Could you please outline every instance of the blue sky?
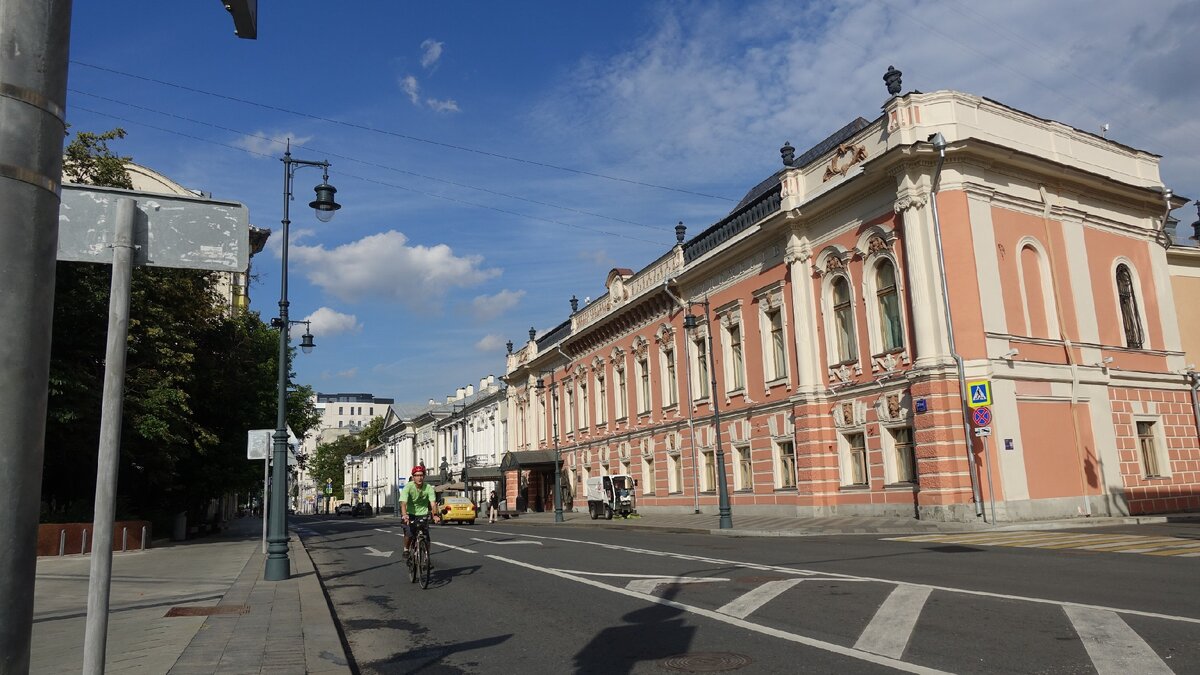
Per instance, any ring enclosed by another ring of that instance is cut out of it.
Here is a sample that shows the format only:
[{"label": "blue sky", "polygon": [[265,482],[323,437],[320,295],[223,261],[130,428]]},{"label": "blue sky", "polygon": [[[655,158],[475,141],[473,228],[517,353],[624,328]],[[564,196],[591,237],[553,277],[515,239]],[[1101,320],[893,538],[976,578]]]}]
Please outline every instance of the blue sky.
[{"label": "blue sky", "polygon": [[[619,0],[564,2],[336,2],[259,0],[258,40],[237,40],[229,17],[216,0],[159,3],[75,1],[67,116],[75,130],[127,129],[115,149],[187,186],[248,205],[252,224],[274,230],[273,245],[255,258],[251,306],[267,317],[277,315],[283,138],[291,137],[296,159],[328,160],[341,209],[330,223],[317,222],[307,207],[321,172],[302,168],[296,175],[289,282],[292,318],[313,317],[317,349],[294,362],[299,379],[323,392],[360,391],[408,402],[440,398],[489,374],[503,375],[506,339],[522,345],[531,326],[543,331],[568,318],[570,297],[597,298],[612,266],[640,268],[671,248],[677,220],[695,234],[724,215],[749,188],[776,170],[784,140],[803,150],[857,116],[874,119],[888,96],[881,77],[890,64],[904,71],[904,90],[958,89],[1093,132],[1108,124],[1108,138],[1163,155],[1163,180],[1180,195],[1200,198],[1200,89],[1194,47],[1200,16],[1185,0],[1133,3],[925,0],[666,2]],[[1185,226],[1197,218],[1191,205],[1175,212]]]}]

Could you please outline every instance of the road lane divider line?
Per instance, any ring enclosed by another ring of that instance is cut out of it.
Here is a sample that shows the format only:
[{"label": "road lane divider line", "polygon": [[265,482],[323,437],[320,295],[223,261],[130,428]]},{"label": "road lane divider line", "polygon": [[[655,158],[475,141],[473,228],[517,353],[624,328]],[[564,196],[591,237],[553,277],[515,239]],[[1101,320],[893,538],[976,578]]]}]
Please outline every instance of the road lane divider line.
[{"label": "road lane divider line", "polygon": [[800,583],[806,579],[789,579],[768,581],[719,608],[717,612],[738,618],[743,619],[789,589]]},{"label": "road lane divider line", "polygon": [[1081,640],[1099,675],[1123,675],[1136,672],[1140,675],[1172,675],[1173,671],[1161,659],[1154,650],[1115,613],[1111,611],[1065,606],[1064,611]]},{"label": "road lane divider line", "polygon": [[479,552],[472,549],[467,548],[448,544],[438,541],[432,541],[431,539],[431,544],[459,551],[473,554],[477,554]]},{"label": "road lane divider line", "polygon": [[537,545],[543,545],[541,541],[521,540],[508,541],[498,540],[489,540],[472,537],[471,539],[478,542],[500,545],[528,544]]},{"label": "road lane divider line", "polygon": [[949,675],[947,672],[878,655],[762,625],[714,611],[682,603],[657,596],[620,587],[492,554],[485,554],[488,558],[622,595],[665,606],[758,633],[854,659],[892,668],[900,671],[925,675]]},{"label": "road lane divider line", "polygon": [[896,587],[881,605],[868,625],[855,643],[855,648],[893,658],[901,659],[932,589],[902,585]]}]

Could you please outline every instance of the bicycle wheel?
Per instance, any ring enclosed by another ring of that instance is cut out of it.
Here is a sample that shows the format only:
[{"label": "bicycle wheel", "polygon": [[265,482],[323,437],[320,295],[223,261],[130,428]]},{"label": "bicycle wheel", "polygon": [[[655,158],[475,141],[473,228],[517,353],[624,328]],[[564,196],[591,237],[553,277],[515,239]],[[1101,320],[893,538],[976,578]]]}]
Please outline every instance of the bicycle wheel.
[{"label": "bicycle wheel", "polygon": [[414,583],[418,580],[417,558],[417,554],[411,551],[409,556],[406,560],[406,563],[410,579],[410,583]]},{"label": "bicycle wheel", "polygon": [[427,538],[422,537],[418,542],[418,574],[422,588],[427,589],[430,582],[431,575],[429,543]]}]

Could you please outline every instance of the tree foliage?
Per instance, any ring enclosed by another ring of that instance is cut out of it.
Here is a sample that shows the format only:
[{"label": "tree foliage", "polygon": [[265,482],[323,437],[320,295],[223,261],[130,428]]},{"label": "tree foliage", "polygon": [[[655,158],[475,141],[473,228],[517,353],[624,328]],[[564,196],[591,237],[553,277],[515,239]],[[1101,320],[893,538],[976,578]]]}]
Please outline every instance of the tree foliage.
[{"label": "tree foliage", "polygon": [[[198,511],[211,499],[226,493],[249,492],[261,484],[261,466],[246,459],[246,430],[276,427],[278,335],[253,312],[229,311],[215,293],[216,274],[201,271],[137,267],[132,279],[118,492],[118,517],[142,517],[160,521],[169,513],[183,510]],[[106,264],[58,263],[43,488],[45,517],[58,520],[90,519],[95,483],[111,268]],[[103,134],[77,133],[65,151],[64,168],[75,181],[129,188],[131,184],[123,165],[130,159],[113,153],[106,143],[126,135],[120,128]],[[307,433],[318,420],[309,387],[296,387],[289,390],[289,425],[298,436]]]}]

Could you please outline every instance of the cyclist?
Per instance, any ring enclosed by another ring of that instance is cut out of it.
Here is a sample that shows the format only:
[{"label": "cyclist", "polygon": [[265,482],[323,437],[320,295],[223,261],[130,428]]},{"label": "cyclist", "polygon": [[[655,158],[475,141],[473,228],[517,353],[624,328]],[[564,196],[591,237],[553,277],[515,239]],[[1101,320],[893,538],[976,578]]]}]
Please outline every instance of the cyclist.
[{"label": "cyclist", "polygon": [[422,464],[412,469],[411,479],[402,490],[399,497],[402,520],[404,527],[404,558],[409,558],[412,543],[415,539],[414,525],[409,524],[412,518],[427,518],[431,515],[435,523],[440,521],[440,516],[435,507],[436,499],[433,487],[425,483],[425,468]]}]

